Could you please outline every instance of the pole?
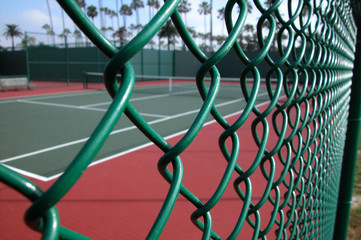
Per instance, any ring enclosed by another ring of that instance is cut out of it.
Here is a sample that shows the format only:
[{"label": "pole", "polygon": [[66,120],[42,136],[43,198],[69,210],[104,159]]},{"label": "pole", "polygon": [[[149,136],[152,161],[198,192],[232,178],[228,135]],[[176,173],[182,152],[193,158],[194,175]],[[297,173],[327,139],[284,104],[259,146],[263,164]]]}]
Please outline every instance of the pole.
[{"label": "pole", "polygon": [[358,27],[356,48],[354,65],[352,82],[350,106],[348,124],[342,167],[338,200],[337,212],[336,216],[333,240],[346,240],[351,206],[355,171],[357,159],[359,140],[361,116],[361,64],[361,28]]},{"label": "pole", "polygon": [[66,60],[65,58],[66,72],[66,81],[68,87],[70,82],[70,78],[69,75],[70,77],[69,62],[69,52],[67,40],[67,35],[64,36],[65,46],[65,56]]},{"label": "pole", "polygon": [[31,89],[30,82],[30,69],[29,56],[28,39],[28,35],[26,31],[25,34],[25,49],[26,61],[27,77],[27,89],[29,90]]}]

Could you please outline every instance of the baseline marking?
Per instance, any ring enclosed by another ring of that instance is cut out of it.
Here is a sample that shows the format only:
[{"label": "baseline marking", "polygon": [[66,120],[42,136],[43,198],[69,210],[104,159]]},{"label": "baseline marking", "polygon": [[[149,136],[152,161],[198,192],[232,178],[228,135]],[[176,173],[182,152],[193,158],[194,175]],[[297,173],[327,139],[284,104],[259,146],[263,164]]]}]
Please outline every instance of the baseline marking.
[{"label": "baseline marking", "polygon": [[[65,147],[81,143],[86,141],[90,138],[89,137],[81,139],[62,144],[42,149],[28,153],[0,160],[1,163],[5,163],[11,161],[35,155]],[[181,117],[196,113],[200,110],[198,109],[197,109],[185,112],[171,116],[163,116],[163,118],[148,122],[149,125],[152,125],[161,122]],[[136,126],[132,126],[128,127],[117,130],[111,131],[110,135],[116,134],[134,129],[136,129]],[[244,99],[239,99],[236,101],[241,101]],[[222,106],[226,104],[221,102]],[[229,101],[232,102],[228,104],[234,103],[234,101]]]},{"label": "baseline marking", "polygon": [[[145,148],[154,144],[153,142],[149,142],[144,144],[124,151],[95,161],[91,163],[88,167],[97,165],[98,164],[105,162],[129,153]],[[30,177],[46,182],[54,179],[58,177],[64,173],[61,173],[48,177],[41,176],[33,173],[22,170],[12,167],[10,167],[4,164],[6,166],[13,169],[15,171],[17,171],[22,174],[26,176]],[[186,129],[170,135],[165,137],[164,139],[167,140],[176,137],[185,133],[186,133],[187,129]],[[226,119],[242,113],[244,109],[241,109],[241,110],[230,114],[223,117]],[[270,102],[269,100],[256,105],[254,106],[259,107],[260,107]],[[206,126],[212,124],[216,122],[216,120],[212,120],[207,122],[203,125]]]},{"label": "baseline marking", "polygon": [[[35,155],[54,150],[77,144],[87,141],[89,137],[85,138],[62,144],[28,153],[24,154],[1,160],[0,159],[0,163],[4,163]],[[173,116],[157,115],[157,117],[163,117],[163,118],[156,120],[148,122],[149,125],[152,125],[161,122],[192,114],[198,112],[200,109],[196,109],[190,111],[174,115]],[[137,150],[148,146],[154,143],[150,142],[122,152],[93,162],[90,166],[96,165],[97,164],[114,158]],[[53,176],[48,178],[29,172],[11,167],[16,170],[22,174],[31,177],[44,181],[48,181],[62,174],[62,173]],[[128,131],[137,128],[134,125],[129,127],[113,131],[108,135],[113,135],[119,133]],[[242,98],[214,105],[216,107],[220,107],[238,102],[240,102],[245,99]],[[188,130],[184,130],[166,137],[164,138],[167,139],[180,135],[186,132]],[[241,110],[231,114],[224,116],[225,119],[238,114],[244,110],[242,108]],[[59,104],[68,107],[75,108],[79,108],[81,107],[71,105]],[[256,105],[258,107],[267,104],[269,100]],[[24,101],[25,102],[42,104],[37,102],[23,100],[19,100],[20,102]],[[215,119],[205,123],[205,126],[215,122]],[[265,92],[258,95],[261,96],[269,93]]]},{"label": "baseline marking", "polygon": [[[90,138],[89,137],[81,139],[62,144],[42,149],[28,153],[0,160],[0,163],[4,163],[35,155],[54,150],[66,147],[77,144],[82,143],[88,140]],[[158,115],[156,116],[163,116],[163,118],[155,120],[148,122],[149,125],[151,125],[165,121],[185,116],[195,113],[196,113],[200,110],[198,109],[194,109],[196,110],[193,110],[174,115],[170,116]],[[136,129],[136,126],[132,126],[112,131],[109,135],[112,135],[128,131],[134,129]],[[240,102],[244,99],[236,99],[238,100],[233,100],[231,101],[218,104],[214,105],[217,107],[223,106],[237,102]],[[266,101],[265,103],[266,103],[270,101]],[[264,92],[263,95],[265,94]]]}]

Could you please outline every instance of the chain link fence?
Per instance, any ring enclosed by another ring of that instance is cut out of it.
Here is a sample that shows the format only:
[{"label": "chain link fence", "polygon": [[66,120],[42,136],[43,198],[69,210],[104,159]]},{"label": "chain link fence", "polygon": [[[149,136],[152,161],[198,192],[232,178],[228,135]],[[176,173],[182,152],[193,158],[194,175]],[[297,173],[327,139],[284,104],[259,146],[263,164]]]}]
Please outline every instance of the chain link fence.
[{"label": "chain link fence", "polygon": [[[337,0],[272,1],[266,4],[262,1],[254,0],[254,5],[261,16],[256,20],[258,54],[252,58],[246,55],[238,39],[247,18],[247,1],[231,0],[225,1],[225,21],[229,35],[218,50],[210,56],[203,53],[188,31],[177,9],[182,0],[167,0],[143,30],[121,49],[113,45],[92,23],[73,0],[58,0],[59,3],[86,36],[110,59],[104,72],[105,85],[113,102],[88,141],[63,174],[45,193],[28,180],[0,164],[0,179],[33,202],[25,214],[26,223],[32,228],[43,233],[43,239],[88,239],[59,225],[59,216],[55,206],[79,179],[103,144],[121,115],[125,115],[158,147],[164,152],[157,165],[159,172],[169,184],[169,190],[157,218],[148,234],[148,239],[157,239],[161,235],[177,199],[181,195],[196,207],[190,219],[203,235],[203,239],[222,239],[212,228],[212,210],[220,200],[227,186],[232,185],[239,198],[240,215],[226,239],[236,239],[244,226],[253,228],[253,239],[266,239],[270,238],[285,239],[333,239],[348,119],[355,52],[357,28],[349,1]],[[172,20],[185,45],[201,65],[195,77],[200,97],[204,101],[197,116],[183,137],[173,147],[146,122],[129,102],[136,74],[129,60],[147,44],[168,19]],[[224,130],[218,139],[219,147],[227,164],[222,178],[216,190],[208,200],[203,202],[182,184],[183,172],[181,154],[192,142],[210,114]],[[235,122],[229,124],[214,104],[222,77],[215,65],[231,51],[235,51],[240,61],[245,65],[239,77],[239,89],[248,103]],[[251,126],[252,138],[258,148],[255,156],[245,168],[241,163],[242,153],[237,132],[251,115],[255,115]],[[264,61],[269,66],[265,81],[269,102],[266,108],[259,108],[255,104],[262,82],[257,66]],[[259,199],[252,198],[252,187],[258,182],[252,177],[257,170],[262,172],[261,176],[267,183]],[[279,55],[278,59],[271,58],[269,53],[276,45]],[[209,87],[204,84],[206,74],[210,75],[212,80]],[[116,83],[116,74],[121,74],[121,84]],[[237,173],[237,178],[231,181],[231,175]],[[265,217],[264,210],[271,216]]]}]

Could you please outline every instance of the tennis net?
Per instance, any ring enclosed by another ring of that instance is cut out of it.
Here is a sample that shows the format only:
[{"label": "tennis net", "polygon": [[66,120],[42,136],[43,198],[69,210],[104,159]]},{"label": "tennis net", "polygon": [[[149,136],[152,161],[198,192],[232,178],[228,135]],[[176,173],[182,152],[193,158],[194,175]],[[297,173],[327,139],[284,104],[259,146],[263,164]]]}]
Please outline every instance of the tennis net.
[{"label": "tennis net", "polygon": [[[163,76],[141,75],[135,75],[136,87],[135,85],[134,93],[154,95],[155,94],[167,94],[178,95],[195,96],[199,97],[199,92],[197,88],[195,77],[181,76]],[[240,78],[221,78],[220,88],[218,94],[218,98],[233,99],[243,98],[242,92],[236,86],[240,85]],[[95,72],[84,72],[83,85],[84,89],[95,90],[105,90],[103,78],[103,73]],[[210,77],[206,77],[204,81],[206,89],[208,89],[210,85],[211,79]],[[117,78],[118,82],[120,82],[121,75],[118,73]],[[265,86],[266,80],[261,78],[261,81]],[[276,78],[268,82],[276,83]],[[249,82],[253,81],[249,78]],[[250,91],[252,86],[250,85]],[[274,89],[274,86],[270,87]]]}]

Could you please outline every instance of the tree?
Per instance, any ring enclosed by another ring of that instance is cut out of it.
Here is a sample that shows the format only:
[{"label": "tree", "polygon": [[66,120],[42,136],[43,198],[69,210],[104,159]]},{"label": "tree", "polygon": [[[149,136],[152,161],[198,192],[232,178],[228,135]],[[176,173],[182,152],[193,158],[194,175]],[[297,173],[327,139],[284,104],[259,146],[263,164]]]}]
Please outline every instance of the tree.
[{"label": "tree", "polygon": [[102,0],[98,0],[98,7],[100,14],[100,25],[101,29],[105,28],[104,23],[103,12],[102,8],[103,10],[103,7]]},{"label": "tree", "polygon": [[71,31],[69,29],[65,28],[61,34],[59,36],[64,38],[65,44],[67,44],[67,38],[70,33],[71,35]]},{"label": "tree", "polygon": [[11,24],[6,24],[6,28],[7,28],[5,32],[4,31],[4,35],[7,39],[9,36],[12,40],[12,51],[16,50],[15,49],[15,45],[14,40],[15,37],[22,37],[23,35],[23,34],[20,30],[18,26],[19,25]]},{"label": "tree", "polygon": [[131,16],[132,14],[132,8],[126,4],[124,4],[121,6],[120,13],[123,17],[123,21],[125,29],[127,32],[126,16]]},{"label": "tree", "polygon": [[86,9],[86,5],[85,0],[75,0],[79,7],[83,9],[84,13]]},{"label": "tree", "polygon": [[138,33],[142,30],[143,26],[142,24],[136,24],[138,25],[131,24],[130,27],[131,32],[132,31],[136,31]]},{"label": "tree", "polygon": [[138,26],[140,24],[139,11],[140,8],[144,8],[144,4],[142,0],[132,0],[132,2],[130,6],[136,13],[136,22]]},{"label": "tree", "polygon": [[117,15],[117,14],[114,10],[110,10],[109,8],[109,13],[108,14],[111,20],[113,30],[114,28],[114,24],[113,17],[116,17]]},{"label": "tree", "polygon": [[126,30],[124,26],[118,29],[118,30],[114,32],[112,36],[115,38],[118,38],[121,46],[122,46],[124,42],[126,39]]},{"label": "tree", "polygon": [[36,39],[34,37],[30,37],[25,35],[26,36],[22,39],[21,44],[24,47],[31,46],[35,46],[36,42]]},{"label": "tree", "polygon": [[116,15],[117,25],[118,30],[120,28],[119,13],[119,4],[118,0],[114,0],[116,1],[116,6],[115,15],[116,13],[115,17]]},{"label": "tree", "polygon": [[87,11],[87,16],[91,18],[94,25],[94,19],[98,14],[97,8],[93,5],[89,5],[91,6],[88,6]]},{"label": "tree", "polygon": [[55,34],[52,29],[50,25],[49,24],[45,24],[41,27],[46,31],[46,33],[48,37],[48,44],[49,42],[49,38],[50,38],[55,35]]},{"label": "tree", "polygon": [[187,12],[188,14],[191,10],[191,4],[187,1],[189,0],[184,0],[179,4],[178,9],[179,13],[184,15],[185,23],[187,26]]},{"label": "tree", "polygon": [[147,4],[149,8],[149,22],[154,15],[154,11],[152,11],[153,8],[157,9],[161,6],[160,5],[158,0],[148,0]]},{"label": "tree", "polygon": [[[101,8],[100,9],[100,13],[101,13],[100,15],[102,19],[102,23],[103,22],[101,25],[102,28],[106,28],[107,24],[106,22],[106,18],[109,13],[109,9],[107,7],[103,7]],[[104,14],[104,15],[102,14],[103,12]]]},{"label": "tree", "polygon": [[113,27],[109,27],[108,26],[107,31],[110,32],[111,36],[113,35],[112,32],[114,32],[114,28]]},{"label": "tree", "polygon": [[210,0],[210,51],[213,52],[213,0]]},{"label": "tree", "polygon": [[251,35],[252,35],[255,29],[253,25],[249,24],[247,24],[244,26],[244,30],[247,32],[251,33]]},{"label": "tree", "polygon": [[170,46],[172,43],[174,47],[176,42],[175,36],[178,34],[175,27],[174,26],[171,20],[168,20],[161,28],[158,34],[159,38],[167,38],[168,42],[168,50],[170,50]]},{"label": "tree", "polygon": [[206,16],[211,13],[211,8],[209,4],[207,2],[203,1],[199,6],[198,12],[199,14],[204,15],[204,34],[208,33],[207,32]]},{"label": "tree", "polygon": [[[78,5],[83,11],[86,15],[87,12],[87,8],[86,5],[85,0],[75,0]],[[77,31],[80,33],[80,38],[79,36],[80,40],[82,38],[81,33],[79,30],[79,29],[75,23],[74,24],[74,32]],[[77,44],[77,39],[76,42]],[[63,25],[65,25],[64,23]]]},{"label": "tree", "polygon": [[222,35],[224,35],[224,30],[225,22],[224,24],[225,16],[225,9],[223,6],[222,8],[218,10],[218,14],[217,18],[221,20],[222,24]]},{"label": "tree", "polygon": [[74,30],[73,34],[75,38],[76,43],[76,47],[78,44],[80,40],[80,44],[82,41],[82,35],[80,31],[81,30],[75,29],[77,30]]},{"label": "tree", "polygon": [[249,0],[246,0],[246,2],[248,10],[248,11],[246,12],[251,13],[253,9],[253,7]]},{"label": "tree", "polygon": [[55,44],[54,31],[52,16],[50,7],[49,2],[49,0],[46,0],[48,11],[50,23],[50,30],[49,32],[51,37],[52,35],[52,40],[53,44]]}]

